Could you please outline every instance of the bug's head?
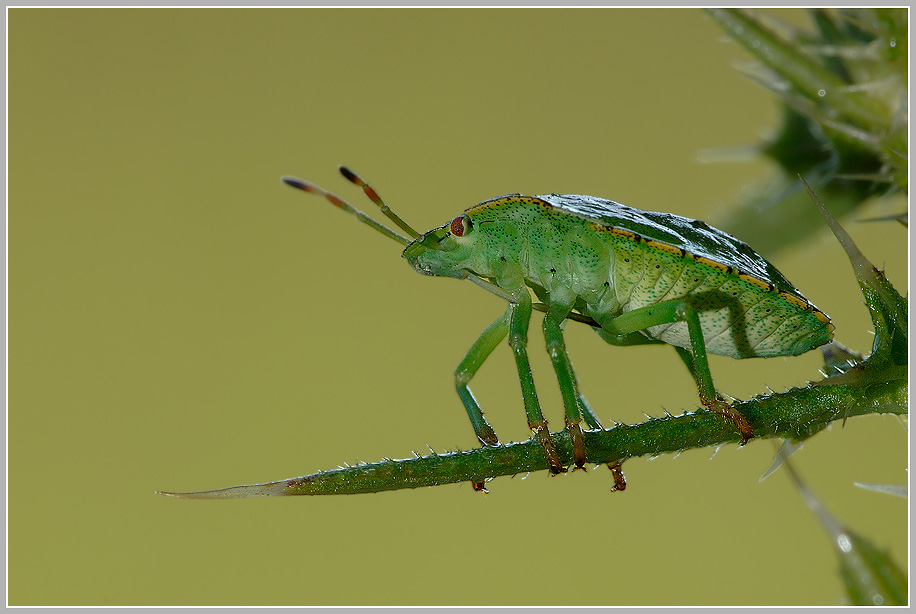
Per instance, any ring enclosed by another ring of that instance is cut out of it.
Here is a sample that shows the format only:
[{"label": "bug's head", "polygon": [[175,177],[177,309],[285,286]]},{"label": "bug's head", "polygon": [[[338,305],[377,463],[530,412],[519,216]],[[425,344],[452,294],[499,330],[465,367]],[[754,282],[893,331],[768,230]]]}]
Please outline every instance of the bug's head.
[{"label": "bug's head", "polygon": [[477,233],[473,231],[470,217],[466,214],[457,217],[448,224],[421,235],[394,213],[384,202],[373,188],[355,173],[345,167],[340,167],[340,171],[345,178],[359,187],[380,209],[383,214],[405,233],[407,237],[371,218],[340,197],[327,191],[312,183],[291,177],[284,177],[282,181],[294,188],[325,197],[331,204],[355,216],[358,220],[391,239],[407,246],[402,254],[415,270],[428,275],[453,277],[463,279],[468,277]]},{"label": "bug's head", "polygon": [[451,277],[462,279],[467,278],[469,273],[474,231],[471,220],[465,213],[454,219],[448,224],[425,233],[408,245],[402,255],[416,271],[427,275]]}]

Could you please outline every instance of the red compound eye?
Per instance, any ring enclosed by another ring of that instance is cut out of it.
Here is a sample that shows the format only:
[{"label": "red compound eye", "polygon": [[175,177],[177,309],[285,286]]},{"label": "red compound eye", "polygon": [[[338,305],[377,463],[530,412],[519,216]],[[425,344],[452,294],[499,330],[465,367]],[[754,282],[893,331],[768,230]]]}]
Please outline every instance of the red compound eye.
[{"label": "red compound eye", "polygon": [[453,235],[459,237],[463,236],[470,227],[470,220],[464,215],[454,218],[450,225],[450,230]]}]

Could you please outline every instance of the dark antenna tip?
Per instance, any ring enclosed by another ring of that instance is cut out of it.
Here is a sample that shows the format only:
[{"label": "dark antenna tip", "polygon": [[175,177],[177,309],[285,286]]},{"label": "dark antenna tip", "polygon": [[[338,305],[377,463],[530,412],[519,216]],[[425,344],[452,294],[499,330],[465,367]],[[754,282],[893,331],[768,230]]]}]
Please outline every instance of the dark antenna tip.
[{"label": "dark antenna tip", "polygon": [[[333,205],[354,215],[362,222],[403,245],[408,245],[410,240],[387,227],[375,221],[340,197],[333,194],[312,183],[290,176],[283,176],[281,181],[290,186],[306,192],[322,196]],[[382,208],[383,213],[400,227],[409,233],[411,237],[416,238],[420,236],[403,222],[387,208],[372,188],[346,167],[341,166],[340,171],[345,178],[362,188],[366,195]]]},{"label": "dark antenna tip", "polygon": [[346,179],[352,183],[359,184],[360,182],[358,176],[351,170],[345,166],[341,165],[339,169],[341,173]]},{"label": "dark antenna tip", "polygon": [[295,188],[308,191],[307,184],[303,181],[294,177],[289,176],[285,176],[281,178],[283,182],[288,185]]}]

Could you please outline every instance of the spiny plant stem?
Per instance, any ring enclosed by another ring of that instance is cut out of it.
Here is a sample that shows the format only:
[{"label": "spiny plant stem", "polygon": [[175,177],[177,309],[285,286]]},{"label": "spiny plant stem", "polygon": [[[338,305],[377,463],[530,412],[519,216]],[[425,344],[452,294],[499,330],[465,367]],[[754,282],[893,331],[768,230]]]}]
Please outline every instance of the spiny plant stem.
[{"label": "spiny plant stem", "polygon": [[[265,484],[249,485],[195,493],[161,493],[184,498],[235,498],[261,496],[354,494],[423,487],[468,481],[479,483],[494,477],[544,470],[549,467],[543,449],[535,439],[526,442],[399,460],[390,460],[347,467]],[[904,371],[891,373],[887,381],[868,385],[830,385],[830,378],[819,384],[735,402],[735,406],[748,418],[757,437],[803,440],[822,430],[831,422],[853,416],[876,413],[906,414],[907,410],[907,379]],[[740,437],[730,424],[708,411],[701,410],[694,413],[656,418],[634,425],[619,425],[606,430],[585,433],[586,452],[590,463],[601,464],[632,458],[738,442]],[[562,431],[553,438],[563,464],[572,464],[573,451],[567,431]]]}]

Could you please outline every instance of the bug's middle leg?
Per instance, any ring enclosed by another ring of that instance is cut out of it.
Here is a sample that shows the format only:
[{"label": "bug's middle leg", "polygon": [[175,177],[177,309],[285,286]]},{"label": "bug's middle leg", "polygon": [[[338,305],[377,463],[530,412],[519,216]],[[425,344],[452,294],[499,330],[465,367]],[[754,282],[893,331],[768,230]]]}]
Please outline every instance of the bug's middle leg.
[{"label": "bug's middle leg", "polygon": [[525,409],[529,427],[536,435],[546,454],[551,473],[555,475],[566,471],[559,459],[545,419],[541,410],[537,396],[527,352],[527,336],[532,310],[532,304],[530,296],[527,291],[521,292],[517,303],[510,303],[508,312],[509,316],[509,343],[515,357],[521,385]]},{"label": "bug's middle leg", "polygon": [[566,413],[565,423],[572,442],[575,468],[582,468],[586,461],[585,448],[581,425],[587,407],[581,404],[584,400],[578,390],[578,384],[565,345],[561,325],[573,305],[566,305],[553,302],[549,307],[543,325],[546,346],[555,370]]}]

